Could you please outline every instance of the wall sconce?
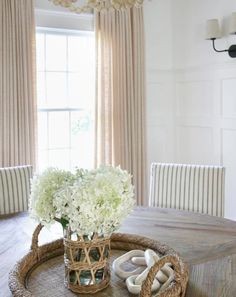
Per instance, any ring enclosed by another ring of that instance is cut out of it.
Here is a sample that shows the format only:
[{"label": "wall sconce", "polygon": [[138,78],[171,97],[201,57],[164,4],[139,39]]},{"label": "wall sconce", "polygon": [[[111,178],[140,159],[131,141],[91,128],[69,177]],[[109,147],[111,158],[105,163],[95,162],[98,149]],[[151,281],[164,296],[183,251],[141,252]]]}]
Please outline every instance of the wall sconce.
[{"label": "wall sconce", "polygon": [[[208,40],[212,40],[213,48],[216,52],[228,52],[229,56],[232,58],[236,58],[236,45],[231,45],[228,49],[222,50],[220,50],[216,49],[215,44],[215,40],[221,38],[222,36],[220,27],[219,22],[217,19],[209,19],[211,20],[207,20],[206,27],[206,39]],[[230,34],[236,34],[236,12],[232,13],[230,20]]]}]

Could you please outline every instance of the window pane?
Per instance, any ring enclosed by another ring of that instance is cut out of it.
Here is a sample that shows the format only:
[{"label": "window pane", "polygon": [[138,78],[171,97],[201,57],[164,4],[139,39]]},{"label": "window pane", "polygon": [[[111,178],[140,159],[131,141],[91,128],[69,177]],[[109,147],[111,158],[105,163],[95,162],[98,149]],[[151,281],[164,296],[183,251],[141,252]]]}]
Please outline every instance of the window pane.
[{"label": "window pane", "polygon": [[46,82],[47,102],[47,106],[50,107],[66,107],[67,105],[67,77],[66,73],[55,72],[51,73],[52,72],[47,72],[46,77]]},{"label": "window pane", "polygon": [[72,166],[87,167],[93,167],[93,157],[94,149],[93,138],[94,140],[93,133],[93,123],[91,117],[91,113],[83,111],[81,112],[73,112],[71,115],[71,144],[72,148],[71,157]]},{"label": "window pane", "polygon": [[38,143],[39,149],[46,149],[48,147],[48,143],[47,138],[48,138],[47,131],[47,112],[39,112],[38,115]]},{"label": "window pane", "polygon": [[92,124],[91,117],[90,113],[85,111],[80,111],[82,112],[75,112],[71,113],[71,143],[72,147],[79,146],[84,137],[83,135],[86,134],[90,139],[90,133],[92,129]]},{"label": "window pane", "polygon": [[88,53],[89,47],[88,49],[87,37],[83,36],[71,36],[69,37],[68,38],[68,70],[70,71],[74,71],[83,73],[83,71],[87,69],[89,57]]},{"label": "window pane", "polygon": [[44,71],[45,67],[45,35],[42,33],[38,33],[36,36],[36,51],[37,71]]},{"label": "window pane", "polygon": [[82,109],[88,108],[91,106],[92,94],[91,94],[93,91],[89,85],[89,81],[87,76],[85,75],[71,73],[69,74],[68,75],[68,81],[69,99],[70,105],[71,107],[75,107],[84,108]]},{"label": "window pane", "polygon": [[45,170],[48,166],[49,165],[48,160],[48,150],[41,150],[41,148],[38,152],[39,166],[39,171],[41,171]]},{"label": "window pane", "polygon": [[70,144],[69,143],[69,112],[50,112],[49,115],[49,147],[50,149],[55,148],[69,148]]},{"label": "window pane", "polygon": [[88,67],[90,72],[90,73],[94,75],[95,73],[93,69],[95,68],[93,68],[95,64],[95,41],[94,37],[90,36],[87,40],[87,54],[89,58],[88,63],[90,67]]},{"label": "window pane", "polygon": [[82,168],[93,168],[93,158],[90,156],[92,156],[90,152],[91,150],[91,148],[87,148],[86,146],[81,146],[80,148],[74,149],[71,150],[71,168],[77,168],[75,167]]},{"label": "window pane", "polygon": [[69,170],[70,168],[70,153],[69,149],[59,149],[57,150],[49,150],[49,162],[50,166],[63,169]]},{"label": "window pane", "polygon": [[46,100],[45,79],[45,72],[38,72],[37,75],[37,97],[38,107],[40,108],[45,106],[46,104]]},{"label": "window pane", "polygon": [[56,35],[46,34],[46,70],[49,71],[66,71],[67,69],[67,37],[64,35],[54,34]]}]

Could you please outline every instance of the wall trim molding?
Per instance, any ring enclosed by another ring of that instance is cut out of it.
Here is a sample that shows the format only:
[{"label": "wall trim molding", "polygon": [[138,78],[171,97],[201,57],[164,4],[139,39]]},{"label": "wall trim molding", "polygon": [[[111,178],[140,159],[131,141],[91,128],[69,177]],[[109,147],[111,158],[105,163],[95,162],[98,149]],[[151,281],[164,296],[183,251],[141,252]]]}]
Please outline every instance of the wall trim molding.
[{"label": "wall trim molding", "polygon": [[53,10],[49,10],[38,8],[35,9],[35,14],[38,15],[43,16],[47,16],[62,17],[71,18],[83,20],[92,20],[94,19],[94,15],[92,13],[90,14],[78,14],[71,12],[68,9],[68,12],[59,11]]},{"label": "wall trim molding", "polygon": [[220,70],[218,71],[227,70],[235,70],[235,61],[227,61],[229,62],[212,63],[208,63],[208,64],[192,66],[178,67],[173,67],[173,71],[178,74],[178,73],[195,72],[199,72],[204,71],[207,69],[208,72],[215,71]]}]

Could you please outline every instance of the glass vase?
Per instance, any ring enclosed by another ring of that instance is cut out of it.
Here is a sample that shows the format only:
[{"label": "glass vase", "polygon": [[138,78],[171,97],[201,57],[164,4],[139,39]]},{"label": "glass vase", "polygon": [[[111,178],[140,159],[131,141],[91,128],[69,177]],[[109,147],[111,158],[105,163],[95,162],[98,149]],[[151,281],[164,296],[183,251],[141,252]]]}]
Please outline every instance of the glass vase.
[{"label": "glass vase", "polygon": [[110,237],[99,236],[96,234],[92,234],[92,236],[79,236],[68,228],[64,229],[64,252],[65,274],[65,284],[67,288],[76,293],[95,293],[105,288],[109,285],[110,277],[109,261],[110,249]]}]

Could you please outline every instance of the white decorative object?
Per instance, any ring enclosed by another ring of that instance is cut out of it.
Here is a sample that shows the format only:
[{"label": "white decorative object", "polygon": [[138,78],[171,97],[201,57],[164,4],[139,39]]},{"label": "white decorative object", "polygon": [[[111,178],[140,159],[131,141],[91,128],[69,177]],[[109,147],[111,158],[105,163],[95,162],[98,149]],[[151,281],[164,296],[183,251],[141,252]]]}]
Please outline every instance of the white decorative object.
[{"label": "white decorative object", "polygon": [[[150,269],[160,258],[153,250],[147,249],[145,252],[137,250],[134,250],[127,253],[116,259],[113,263],[113,269],[116,275],[122,279],[126,279],[126,284],[128,291],[132,294],[139,294],[141,291],[142,284],[147,277]],[[174,271],[171,267],[171,263],[166,263],[157,273],[152,286],[152,292],[157,291],[161,288],[163,290],[168,287],[170,283],[174,280]],[[126,261],[130,261],[139,267],[131,271],[126,271],[120,266],[126,262]],[[139,275],[138,272],[136,272],[140,269]]]},{"label": "white decorative object", "polygon": [[[141,289],[142,283],[137,285],[136,283],[135,285],[135,281],[138,275],[133,275],[126,279],[126,285],[128,290],[131,294],[135,294],[136,295],[140,293],[141,291]],[[160,287],[160,283],[155,279],[153,284],[152,287],[152,292],[157,291]]]},{"label": "white decorative object", "polygon": [[150,268],[158,261],[160,257],[152,250],[151,249],[147,249],[144,254],[146,263],[146,265]]},{"label": "white decorative object", "polygon": [[131,257],[131,262],[134,264],[141,266],[146,266],[146,264],[145,257],[133,257],[132,259]]},{"label": "white decorative object", "polygon": [[144,251],[138,250],[133,250],[128,252],[114,260],[112,267],[118,277],[124,280],[133,275],[136,275],[142,272],[145,268],[146,267],[139,267],[136,269],[132,271],[125,271],[125,270],[121,268],[121,265],[128,261],[129,261],[134,257],[143,257],[144,260]]},{"label": "white decorative object", "polygon": [[[168,263],[164,265],[161,270],[163,272],[167,275],[169,275],[168,281],[167,279],[163,284],[162,287],[163,290],[166,289],[169,285],[174,279],[174,272],[172,268],[170,267],[170,263]],[[158,277],[157,274],[156,277]]]},{"label": "white decorative object", "polygon": [[117,10],[126,9],[133,7],[140,7],[143,3],[144,0],[83,0],[85,1],[79,0],[48,0],[51,1],[56,5],[59,5],[69,9],[71,11],[77,13],[84,13],[89,11],[93,9],[100,11],[106,9],[108,9],[113,8]]},{"label": "white decorative object", "polygon": [[156,275],[156,277],[161,283],[165,283],[168,279],[168,278],[164,272],[163,273],[164,269],[163,271],[164,268],[167,264],[165,264],[165,266],[164,265],[161,271],[160,269]]}]

